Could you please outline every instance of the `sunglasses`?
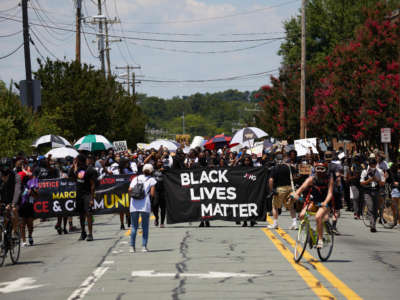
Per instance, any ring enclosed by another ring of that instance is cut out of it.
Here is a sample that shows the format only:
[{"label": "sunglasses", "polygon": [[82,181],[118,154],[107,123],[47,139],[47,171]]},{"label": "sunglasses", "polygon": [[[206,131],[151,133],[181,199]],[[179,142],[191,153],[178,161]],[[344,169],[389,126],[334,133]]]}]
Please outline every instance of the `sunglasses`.
[{"label": "sunglasses", "polygon": [[327,168],[322,166],[317,166],[315,169],[316,172],[326,172],[327,170]]}]

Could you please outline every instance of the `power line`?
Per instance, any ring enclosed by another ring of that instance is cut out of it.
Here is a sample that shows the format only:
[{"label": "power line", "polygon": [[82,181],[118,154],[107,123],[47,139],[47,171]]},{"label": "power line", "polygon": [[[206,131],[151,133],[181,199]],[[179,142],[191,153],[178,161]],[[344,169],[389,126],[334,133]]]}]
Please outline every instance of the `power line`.
[{"label": "power line", "polygon": [[30,29],[32,30],[30,30],[34,36],[35,36],[37,40],[41,45],[51,56],[57,60],[61,60],[59,58],[50,51],[40,39],[37,34],[36,34],[32,28]]},{"label": "power line", "polygon": [[298,0],[293,0],[291,1],[285,2],[280,4],[269,6],[253,10],[245,11],[245,12],[228,15],[222,16],[203,18],[187,20],[178,20],[159,22],[125,22],[128,24],[146,24],[150,25],[161,24],[170,24],[185,23],[189,23],[202,22],[212,20],[217,20],[229,18],[246,15],[252,14],[280,7],[300,1]]},{"label": "power line", "polygon": [[[92,49],[91,49],[87,39],[86,35],[84,31],[81,31],[83,34],[86,45],[90,53],[94,58],[98,59],[99,57],[100,56],[96,56],[93,52]],[[85,22],[84,24],[86,24]]]},{"label": "power line", "polygon": [[0,38],[9,37],[16,35],[22,32],[22,30],[21,30],[17,32],[4,35],[0,35]]},{"label": "power line", "polygon": [[221,54],[237,52],[248,50],[261,47],[272,43],[276,41],[277,40],[272,40],[274,41],[270,41],[255,45],[243,48],[239,48],[227,50],[204,51],[193,51],[189,50],[173,49],[169,48],[157,47],[146,45],[130,41],[129,43],[136,45],[140,47],[148,48],[158,50],[172,52],[180,53],[197,54]]},{"label": "power line", "polygon": [[233,76],[223,78],[207,79],[186,80],[159,80],[145,79],[141,79],[142,82],[161,83],[204,83],[209,82],[224,81],[243,80],[248,79],[252,79],[256,77],[267,75],[276,71],[280,69],[278,68],[267,71],[258,73],[256,73]]},{"label": "power line", "polygon": [[5,12],[15,9],[19,7],[19,4],[16,5],[10,8],[6,9],[4,9],[0,10],[0,12],[3,12],[1,13]]},{"label": "power line", "polygon": [[47,61],[46,60],[39,50],[36,45],[32,39],[31,37],[30,40],[30,41],[34,47],[36,51],[42,59],[43,61]]},{"label": "power line", "polygon": [[1,56],[0,59],[4,59],[12,55],[18,51],[24,44],[22,43],[21,45],[14,50],[8,54],[4,56]]},{"label": "power line", "polygon": [[[285,37],[264,38],[254,39],[229,40],[183,40],[161,39],[153,39],[136,37],[116,35],[110,35],[110,37],[126,39],[131,40],[135,40],[155,42],[183,43],[197,43],[195,44],[202,43],[238,43],[266,41],[279,40],[285,39]],[[51,28],[63,31],[76,32],[75,30],[62,28],[54,26],[41,24],[30,22],[30,25],[44,27]],[[0,18],[14,21],[18,22],[22,22],[21,20],[2,16]],[[96,34],[85,32],[87,34],[96,35]]]}]

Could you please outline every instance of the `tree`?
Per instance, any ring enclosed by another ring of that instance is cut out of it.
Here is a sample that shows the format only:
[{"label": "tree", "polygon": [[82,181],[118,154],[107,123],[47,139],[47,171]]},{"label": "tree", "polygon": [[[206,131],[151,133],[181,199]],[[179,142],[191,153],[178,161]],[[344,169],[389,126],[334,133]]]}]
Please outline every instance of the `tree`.
[{"label": "tree", "polygon": [[376,8],[369,11],[365,23],[358,31],[355,39],[347,43],[343,43],[337,46],[331,55],[326,57],[326,61],[317,68],[321,75],[320,86],[314,91],[315,103],[308,113],[308,122],[310,130],[317,134],[327,133],[331,135],[340,135],[368,145],[376,146],[380,145],[380,128],[388,127],[392,129],[393,149],[398,149],[399,142],[400,114],[399,84],[400,80],[399,72],[400,44],[400,19],[390,21],[391,7],[379,3]]},{"label": "tree", "polygon": [[42,109],[44,115],[52,116],[55,122],[60,129],[63,136],[72,141],[76,140],[86,134],[102,134],[112,141],[118,139],[126,139],[130,141],[130,146],[135,146],[136,142],[141,141],[144,135],[144,116],[137,106],[135,96],[128,97],[121,84],[116,81],[114,77],[106,78],[101,70],[97,70],[92,66],[76,62],[54,61],[48,59],[44,62],[38,59],[40,68],[35,74],[36,78],[42,81]]}]

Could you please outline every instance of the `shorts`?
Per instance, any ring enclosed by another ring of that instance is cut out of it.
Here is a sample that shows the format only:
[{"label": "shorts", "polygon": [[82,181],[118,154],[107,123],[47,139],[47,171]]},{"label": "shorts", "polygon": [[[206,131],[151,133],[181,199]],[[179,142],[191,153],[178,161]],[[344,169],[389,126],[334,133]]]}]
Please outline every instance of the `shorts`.
[{"label": "shorts", "polygon": [[34,218],[34,211],[33,204],[31,203],[23,203],[19,208],[18,213],[20,218]]},{"label": "shorts", "polygon": [[281,208],[282,208],[283,203],[287,209],[293,209],[294,199],[289,198],[290,194],[291,194],[292,190],[291,186],[283,186],[281,187],[277,187],[276,192],[277,190],[277,195],[274,195],[272,201],[272,207],[276,209]]},{"label": "shorts", "polygon": [[394,198],[400,198],[400,190],[397,188],[393,188],[391,193],[391,197]]},{"label": "shorts", "polygon": [[91,212],[90,201],[90,197],[92,197],[88,194],[84,194],[76,197],[76,204],[75,208],[78,213],[81,214],[85,214]]}]

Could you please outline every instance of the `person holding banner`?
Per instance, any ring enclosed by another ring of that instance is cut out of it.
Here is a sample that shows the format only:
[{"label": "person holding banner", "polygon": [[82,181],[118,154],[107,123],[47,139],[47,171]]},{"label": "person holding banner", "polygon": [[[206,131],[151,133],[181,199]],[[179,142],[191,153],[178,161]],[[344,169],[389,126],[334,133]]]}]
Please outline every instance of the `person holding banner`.
[{"label": "person holding banner", "polygon": [[[95,188],[95,183],[97,179],[97,173],[95,169],[88,166],[87,157],[83,154],[79,154],[73,162],[73,166],[70,170],[69,177],[76,181],[76,208],[79,214],[80,219],[81,231],[81,235],[79,240],[93,241],[92,226],[93,223],[91,211],[94,204]],[[87,221],[89,234],[86,233],[85,228],[85,218]]]},{"label": "person holding banner", "polygon": [[[149,223],[151,208],[151,203],[150,196],[153,197],[155,196],[155,186],[158,182],[151,176],[154,170],[152,164],[145,164],[143,167],[143,174],[136,177],[132,180],[129,188],[127,192],[131,195],[130,200],[130,204],[131,222],[132,226],[130,242],[131,247],[130,252],[132,253],[136,252],[136,236],[139,225],[139,216],[141,217],[141,221],[143,233],[142,246],[142,252],[147,252],[149,251],[147,247],[149,231]],[[138,199],[134,198],[131,194],[138,192],[141,194],[140,189],[144,190],[143,191],[143,197]]]}]

